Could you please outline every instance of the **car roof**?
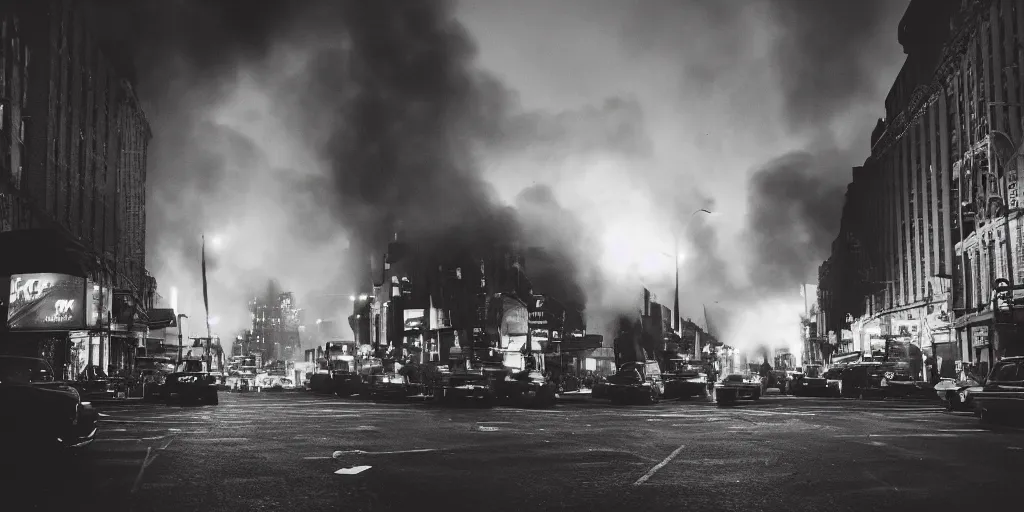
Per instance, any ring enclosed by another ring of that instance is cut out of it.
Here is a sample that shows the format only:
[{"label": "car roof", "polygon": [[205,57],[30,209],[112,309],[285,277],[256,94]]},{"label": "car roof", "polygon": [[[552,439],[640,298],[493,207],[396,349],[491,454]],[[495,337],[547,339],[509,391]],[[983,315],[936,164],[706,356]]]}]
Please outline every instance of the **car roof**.
[{"label": "car roof", "polygon": [[24,356],[8,355],[4,355],[0,354],[0,359],[18,359],[25,360],[42,361],[46,361],[43,359],[38,357]]}]

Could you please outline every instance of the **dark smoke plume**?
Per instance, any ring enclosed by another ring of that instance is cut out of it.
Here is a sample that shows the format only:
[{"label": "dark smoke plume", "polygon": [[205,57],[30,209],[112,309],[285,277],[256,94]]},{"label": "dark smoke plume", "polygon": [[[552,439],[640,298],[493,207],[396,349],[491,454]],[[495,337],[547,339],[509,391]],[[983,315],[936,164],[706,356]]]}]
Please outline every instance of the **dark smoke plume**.
[{"label": "dark smoke plume", "polygon": [[828,172],[848,174],[827,159],[820,159],[808,153],[791,153],[773,160],[757,171],[751,179],[748,203],[747,223],[753,251],[751,257],[758,263],[752,267],[751,280],[760,293],[794,293],[800,284],[816,281],[816,267],[828,256],[831,243],[837,234],[845,186]]},{"label": "dark smoke plume", "polygon": [[[159,277],[178,284],[196,281],[191,261],[198,256],[199,233],[226,229],[235,239],[224,243],[226,255],[209,254],[221,264],[212,279],[214,309],[236,311],[231,327],[245,326],[244,299],[260,294],[267,279],[278,278],[286,290],[292,290],[309,318],[328,318],[347,307],[347,294],[366,292],[371,282],[367,255],[379,256],[397,231],[427,260],[442,261],[488,244],[505,244],[526,233],[559,270],[546,269],[538,262],[536,282],[583,306],[586,300],[580,280],[599,281],[579,265],[582,230],[571,227],[571,217],[549,196],[525,193],[517,211],[501,206],[479,170],[476,150],[534,146],[539,140],[583,152],[610,145],[613,152],[647,153],[638,104],[614,98],[599,106],[553,115],[524,112],[510,89],[475,66],[476,47],[454,16],[452,2],[360,1],[337,2],[101,0],[95,19],[108,49],[134,49],[117,60],[137,78],[138,90],[155,131],[150,160],[149,265]],[[269,99],[227,124],[214,115],[247,87],[250,103],[262,93]],[[306,148],[280,158],[282,135],[248,132],[246,128],[275,124]],[[565,226],[542,223],[545,214],[565,220]]]},{"label": "dark smoke plume", "polygon": [[[775,51],[785,103],[786,118],[794,128],[803,129],[828,124],[836,114],[845,112],[849,105],[872,101],[877,98],[878,62],[864,57],[890,45],[897,35],[896,21],[908,4],[908,0],[843,0],[810,2],[777,0],[772,3],[772,14],[784,29]],[[891,56],[900,61],[900,54]]]}]

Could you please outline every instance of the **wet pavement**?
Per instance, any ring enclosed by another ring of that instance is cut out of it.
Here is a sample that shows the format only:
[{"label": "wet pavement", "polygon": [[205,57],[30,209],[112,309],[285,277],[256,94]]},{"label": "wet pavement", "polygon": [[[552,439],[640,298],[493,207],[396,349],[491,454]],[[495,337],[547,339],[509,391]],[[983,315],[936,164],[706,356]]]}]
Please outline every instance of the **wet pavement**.
[{"label": "wet pavement", "polygon": [[56,458],[43,454],[23,460],[5,460],[4,502],[24,509],[149,510],[513,510],[755,510],[784,508],[788,510],[957,510],[992,500],[1019,500],[1019,490],[1006,479],[1024,471],[1024,427],[983,426],[969,413],[950,413],[929,401],[869,401],[773,396],[727,408],[700,401],[668,401],[652,406],[613,406],[604,401],[575,398],[551,410],[444,408],[429,403],[407,404],[377,403],[299,393],[223,394],[219,406],[186,407],[136,403],[102,405],[99,440],[72,457]]}]

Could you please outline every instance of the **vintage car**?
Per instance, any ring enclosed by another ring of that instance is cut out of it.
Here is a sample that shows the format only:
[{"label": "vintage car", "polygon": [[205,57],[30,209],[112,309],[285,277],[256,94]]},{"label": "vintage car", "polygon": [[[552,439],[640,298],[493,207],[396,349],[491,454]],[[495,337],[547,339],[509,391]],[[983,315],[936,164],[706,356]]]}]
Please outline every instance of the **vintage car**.
[{"label": "vintage car", "polygon": [[854,396],[862,399],[870,397],[887,397],[906,396],[916,393],[919,389],[916,382],[912,377],[909,365],[899,362],[862,362],[849,365],[843,371],[840,391],[845,396]]},{"label": "vintage car", "polygon": [[174,370],[174,363],[170,358],[162,357],[137,357],[135,362],[136,372],[142,385],[142,392],[144,400],[149,400],[160,399],[163,394],[163,386],[167,378]]},{"label": "vintage car", "polygon": [[233,373],[226,377],[225,382],[228,391],[248,392],[254,389],[254,377],[249,375],[244,375],[237,373]]},{"label": "vintage car", "polygon": [[484,406],[492,406],[495,399],[493,388],[487,375],[483,371],[465,370],[443,375],[441,379],[441,385],[434,392],[434,397],[446,403],[451,403],[467,401],[475,402]]},{"label": "vintage car", "polygon": [[282,391],[296,389],[292,379],[287,378],[283,371],[271,371],[259,374],[255,378],[256,390],[260,392],[267,391]]},{"label": "vintage car", "polygon": [[79,392],[65,381],[56,379],[52,368],[42,358],[6,356],[0,356],[0,434],[0,442],[18,447],[30,446],[68,448],[78,448],[86,446],[94,440],[97,431],[98,415],[88,401],[82,401]]},{"label": "vintage car", "polygon": [[845,370],[846,365],[841,365],[839,366],[833,366],[824,372],[823,377],[826,383],[826,395],[834,397],[842,397],[842,376]]},{"label": "vintage car", "polygon": [[665,388],[665,398],[676,398],[705,397],[709,396],[711,386],[703,361],[698,360],[672,359],[668,361],[668,367],[662,376]]},{"label": "vintage car", "polygon": [[1024,417],[1024,356],[1004,357],[993,366],[992,370],[983,384],[983,390],[972,393],[976,413],[983,422],[999,422],[1010,419],[1019,419]]},{"label": "vintage car", "polygon": [[971,370],[965,368],[958,379],[948,378],[942,378],[934,387],[935,393],[943,403],[948,411],[969,411],[974,410],[973,395],[983,390],[983,378],[975,376]]},{"label": "vintage car", "polygon": [[176,371],[167,377],[164,387],[164,399],[169,402],[176,399],[182,402],[192,403],[199,402],[209,405],[217,405],[219,402],[216,377],[205,369],[201,361],[191,360],[185,360],[178,367]]},{"label": "vintage car", "polygon": [[376,400],[379,399],[398,399],[407,397],[410,393],[409,382],[406,376],[393,371],[371,375],[369,387],[369,398]]},{"label": "vintage car", "polygon": [[741,374],[726,374],[720,381],[715,383],[713,388],[711,397],[714,402],[721,404],[731,404],[741,399],[759,400],[762,393],[762,385],[759,378],[755,376],[745,376]]},{"label": "vintage car", "polygon": [[607,385],[607,396],[616,404],[626,403],[638,400],[647,403],[657,403],[664,394],[664,383],[659,365],[657,361],[650,360],[641,362],[630,362],[622,364],[614,375],[608,378]]},{"label": "vintage car", "polygon": [[517,406],[550,407],[556,405],[558,386],[546,379],[541,371],[535,370],[524,370],[516,372],[511,372],[505,376],[504,380],[498,383],[498,391],[500,396],[511,404]]},{"label": "vintage car", "polygon": [[828,390],[827,382],[821,365],[806,365],[800,372],[794,373],[790,388],[793,394],[797,396],[821,396],[827,394]]},{"label": "vintage car", "polygon": [[97,400],[112,399],[117,396],[118,388],[118,380],[110,377],[97,365],[88,365],[79,374],[76,380],[69,384],[74,387],[85,400]]}]

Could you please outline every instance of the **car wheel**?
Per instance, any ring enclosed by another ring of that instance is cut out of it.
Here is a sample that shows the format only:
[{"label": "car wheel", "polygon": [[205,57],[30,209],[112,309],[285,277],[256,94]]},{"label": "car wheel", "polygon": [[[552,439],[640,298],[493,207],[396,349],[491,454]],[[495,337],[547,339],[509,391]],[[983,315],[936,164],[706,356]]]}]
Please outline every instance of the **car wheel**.
[{"label": "car wheel", "polygon": [[752,400],[756,401],[760,399],[761,395],[759,391],[755,391],[752,397]]},{"label": "car wheel", "polygon": [[216,389],[212,389],[208,392],[207,401],[208,405],[219,405],[219,398],[218,393]]},{"label": "car wheel", "polygon": [[956,410],[958,397],[958,394],[953,391],[947,391],[945,399],[945,409],[948,411],[952,411]]}]

